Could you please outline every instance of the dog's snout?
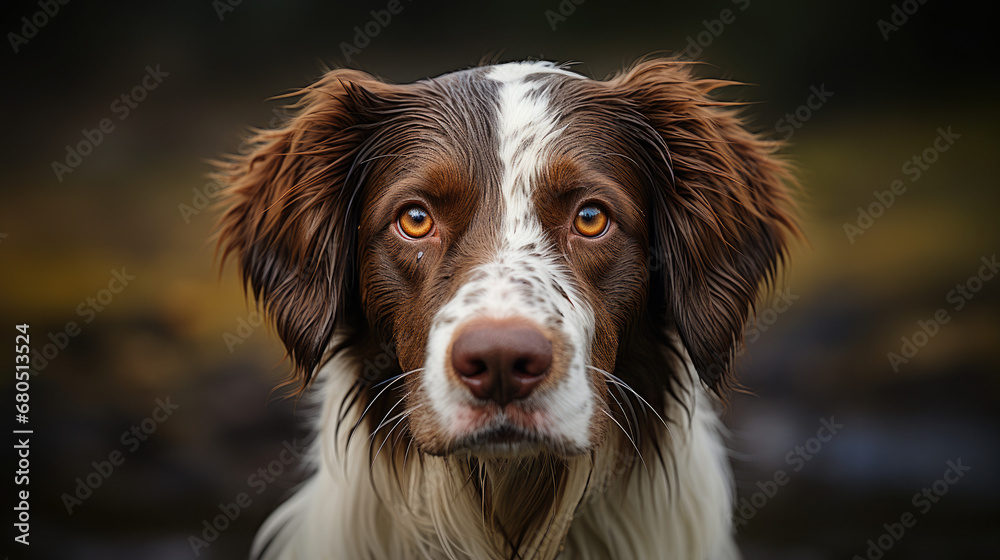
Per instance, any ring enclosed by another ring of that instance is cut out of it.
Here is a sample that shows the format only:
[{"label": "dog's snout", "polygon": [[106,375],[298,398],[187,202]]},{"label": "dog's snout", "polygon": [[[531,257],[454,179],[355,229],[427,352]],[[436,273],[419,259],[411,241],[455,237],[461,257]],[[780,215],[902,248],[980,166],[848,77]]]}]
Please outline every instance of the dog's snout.
[{"label": "dog's snout", "polygon": [[501,405],[527,397],[547,374],[552,361],[552,344],[538,328],[524,323],[507,320],[478,321],[463,329],[453,342],[451,354],[452,365],[460,380],[467,386],[475,397],[494,401]]}]

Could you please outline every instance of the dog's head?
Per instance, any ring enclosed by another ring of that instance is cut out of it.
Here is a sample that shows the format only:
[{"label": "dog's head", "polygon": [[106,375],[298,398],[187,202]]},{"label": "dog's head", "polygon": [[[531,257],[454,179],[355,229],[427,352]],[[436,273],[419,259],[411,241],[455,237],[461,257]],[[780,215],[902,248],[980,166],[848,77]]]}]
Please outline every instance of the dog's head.
[{"label": "dog's head", "polygon": [[359,371],[331,373],[357,376],[344,408],[360,407],[371,431],[398,429],[429,454],[468,452],[478,456],[573,455],[598,448],[610,429],[650,417],[635,410],[662,407],[675,391],[687,357],[705,384],[718,391],[730,380],[733,357],[760,286],[771,278],[793,232],[785,166],[772,156],[768,144],[745,130],[733,109],[708,97],[711,91],[729,83],[693,78],[686,63],[653,59],[607,81],[594,81],[547,63],[517,63],[475,68],[408,85],[389,85],[357,71],[335,70],[301,93],[294,117],[281,128],[258,133],[252,153],[224,164],[228,206],[220,233],[224,254],[237,256],[244,279],[266,309],[304,382],[337,351],[354,355]]}]

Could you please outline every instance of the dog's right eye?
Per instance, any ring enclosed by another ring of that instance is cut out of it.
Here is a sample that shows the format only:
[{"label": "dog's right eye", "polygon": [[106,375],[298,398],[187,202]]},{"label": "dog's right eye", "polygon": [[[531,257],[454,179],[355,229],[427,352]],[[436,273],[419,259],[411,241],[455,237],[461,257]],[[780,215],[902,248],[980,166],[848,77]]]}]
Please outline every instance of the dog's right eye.
[{"label": "dog's right eye", "polygon": [[401,233],[410,238],[416,239],[424,237],[430,233],[433,227],[433,221],[427,210],[418,205],[410,205],[402,211],[397,221],[398,227]]},{"label": "dog's right eye", "polygon": [[599,237],[607,231],[609,223],[609,219],[607,213],[601,205],[594,203],[589,203],[584,206],[578,211],[573,224],[576,231],[581,235],[585,237],[592,238]]}]

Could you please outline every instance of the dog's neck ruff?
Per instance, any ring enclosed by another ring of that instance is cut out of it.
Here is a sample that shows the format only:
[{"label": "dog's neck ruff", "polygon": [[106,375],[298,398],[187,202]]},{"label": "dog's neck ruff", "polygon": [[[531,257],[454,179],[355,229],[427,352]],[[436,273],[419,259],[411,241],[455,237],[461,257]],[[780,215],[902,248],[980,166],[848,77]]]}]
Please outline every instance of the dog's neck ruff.
[{"label": "dog's neck ruff", "polygon": [[560,460],[538,458],[521,461],[498,460],[473,466],[467,458],[423,456],[410,447],[391,457],[384,448],[372,464],[367,438],[355,437],[348,444],[345,431],[332,429],[344,394],[350,388],[348,372],[360,371],[362,364],[348,358],[336,358],[321,370],[311,398],[317,399],[316,438],[309,457],[312,475],[265,523],[255,540],[254,555],[262,560],[301,558],[320,560],[417,560],[443,558],[451,560],[503,560],[512,557],[502,535],[488,529],[491,506],[477,489],[495,488],[498,510],[522,514],[532,507],[543,506],[530,542],[520,543],[519,558],[539,560],[594,560],[612,558],[687,560],[691,559],[722,560],[739,557],[732,535],[731,516],[733,491],[724,434],[713,396],[702,389],[696,376],[689,374],[688,401],[672,401],[663,418],[672,428],[661,444],[665,459],[630,454],[628,439],[607,445],[593,454]]}]

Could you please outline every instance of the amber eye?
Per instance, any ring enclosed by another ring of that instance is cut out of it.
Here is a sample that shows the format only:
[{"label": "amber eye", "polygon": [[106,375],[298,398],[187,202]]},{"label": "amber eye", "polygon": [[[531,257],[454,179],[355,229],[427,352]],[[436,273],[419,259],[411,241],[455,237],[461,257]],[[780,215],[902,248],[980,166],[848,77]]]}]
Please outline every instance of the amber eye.
[{"label": "amber eye", "polygon": [[423,207],[416,205],[410,205],[403,210],[398,219],[398,227],[403,234],[411,238],[420,238],[426,236],[432,229],[433,225],[433,221],[428,212]]},{"label": "amber eye", "polygon": [[607,229],[609,222],[607,213],[603,207],[596,204],[588,203],[579,210],[574,220],[574,227],[579,234],[586,237],[597,237],[603,234]]}]

